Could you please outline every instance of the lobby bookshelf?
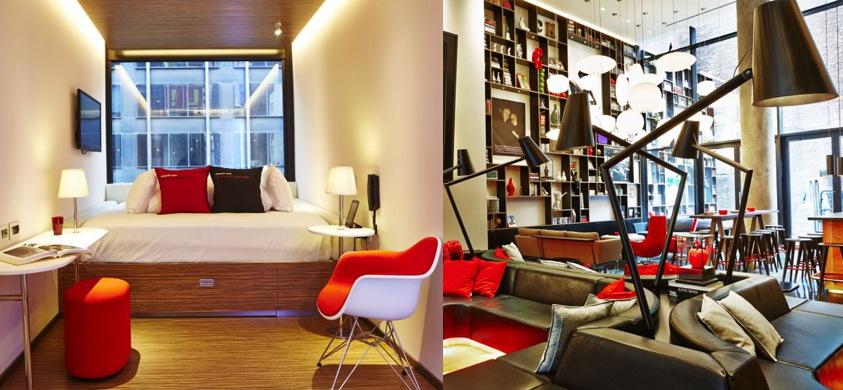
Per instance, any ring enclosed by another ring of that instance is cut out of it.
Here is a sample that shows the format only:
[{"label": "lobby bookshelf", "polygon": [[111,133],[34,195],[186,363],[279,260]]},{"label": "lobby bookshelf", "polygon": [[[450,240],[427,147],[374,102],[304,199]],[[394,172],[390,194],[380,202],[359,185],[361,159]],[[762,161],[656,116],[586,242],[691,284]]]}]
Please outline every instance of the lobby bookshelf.
[{"label": "lobby bookshelf", "polygon": [[[568,75],[568,70],[576,67],[568,60],[568,44],[575,42],[593,48],[595,52],[615,59],[620,67],[634,62],[638,48],[524,0],[485,0],[484,5],[484,49],[486,164],[490,167],[516,157],[495,153],[496,142],[492,124],[496,112],[493,100],[501,95],[516,96],[526,103],[526,116],[529,120],[525,130],[542,148],[551,160],[546,166],[530,169],[524,163],[498,169],[486,177],[488,196],[497,198],[497,208],[487,206],[487,227],[490,233],[509,228],[506,217],[514,216],[518,226],[548,226],[591,222],[593,212],[590,208],[593,196],[608,195],[598,168],[606,159],[606,150],[620,147],[601,143],[589,151],[585,149],[563,153],[552,151],[555,141],[545,136],[560,120],[566,104],[566,94],[555,96],[539,89],[539,72],[532,61],[532,54],[535,48],[543,48],[542,69],[548,78],[554,74]],[[616,182],[616,191],[625,216],[640,218],[643,213],[640,200],[642,195],[638,171],[630,174],[636,179],[628,182]],[[614,94],[614,83],[621,71],[617,69],[602,75],[602,102],[604,114],[617,116],[621,111]],[[515,206],[537,207],[538,223],[520,224]],[[506,187],[511,178],[515,189],[515,196],[508,196]],[[560,207],[554,208],[554,192],[562,194]],[[637,155],[632,166],[640,168]],[[573,171],[580,179],[579,183],[573,180]],[[564,170],[566,180],[558,180]]]}]

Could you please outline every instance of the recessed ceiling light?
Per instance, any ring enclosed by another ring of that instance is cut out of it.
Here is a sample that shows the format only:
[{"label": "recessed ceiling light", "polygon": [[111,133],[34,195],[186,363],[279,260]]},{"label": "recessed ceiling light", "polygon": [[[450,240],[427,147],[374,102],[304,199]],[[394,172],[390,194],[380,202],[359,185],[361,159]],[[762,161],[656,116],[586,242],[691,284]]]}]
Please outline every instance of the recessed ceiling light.
[{"label": "recessed ceiling light", "polygon": [[628,18],[626,21],[626,23],[630,23],[631,22]]},{"label": "recessed ceiling light", "polygon": [[274,35],[277,37],[281,36],[283,32],[282,29],[282,24],[279,22],[278,22],[274,24],[275,29],[274,31]]},{"label": "recessed ceiling light", "polygon": [[601,7],[601,11],[605,11],[606,10],[605,7]]},{"label": "recessed ceiling light", "polygon": [[648,33],[652,33],[652,30],[649,30]]}]

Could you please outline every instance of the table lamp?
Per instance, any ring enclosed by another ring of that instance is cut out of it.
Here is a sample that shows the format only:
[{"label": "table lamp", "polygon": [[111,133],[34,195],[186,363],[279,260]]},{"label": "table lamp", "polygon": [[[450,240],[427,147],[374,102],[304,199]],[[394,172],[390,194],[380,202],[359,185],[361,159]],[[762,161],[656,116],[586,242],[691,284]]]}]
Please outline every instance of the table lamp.
[{"label": "table lamp", "polygon": [[339,223],[340,229],[343,229],[343,223],[342,219],[343,209],[343,196],[348,195],[357,195],[357,189],[356,180],[353,168],[349,166],[335,166],[330,169],[328,179],[326,193],[335,195],[339,195]]},{"label": "table lamp", "polygon": [[64,169],[61,176],[58,197],[61,198],[72,198],[73,222],[74,226],[73,233],[78,233],[77,204],[77,198],[89,196],[89,192],[86,178],[84,170],[80,169]]},{"label": "table lamp", "polygon": [[[608,192],[612,210],[618,225],[625,256],[632,256],[631,248],[610,171],[614,167],[672,129],[708,107],[747,82],[751,81],[753,106],[760,107],[773,107],[792,106],[826,101],[838,97],[838,92],[833,84],[796,1],[791,0],[765,2],[754,9],[754,19],[752,67],[743,71],[642,137],[601,165],[600,169]],[[655,328],[646,305],[640,305],[649,331],[654,332]],[[729,254],[726,281],[730,284],[736,257]],[[738,209],[737,221],[743,221],[746,209]],[[631,277],[638,279],[637,267],[631,267]],[[560,141],[575,138],[559,133]],[[748,191],[744,191],[744,196],[748,196]]]}]

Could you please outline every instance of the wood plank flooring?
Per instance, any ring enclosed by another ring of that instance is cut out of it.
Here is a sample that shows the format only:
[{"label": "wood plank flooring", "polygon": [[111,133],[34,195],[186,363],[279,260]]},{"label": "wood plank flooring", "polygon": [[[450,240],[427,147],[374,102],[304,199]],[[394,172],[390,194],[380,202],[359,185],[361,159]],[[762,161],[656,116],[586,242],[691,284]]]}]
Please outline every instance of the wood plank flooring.
[{"label": "wood plank flooring", "polygon": [[[240,317],[232,318],[132,318],[132,353],[128,365],[115,376],[99,381],[81,381],[68,376],[64,368],[63,321],[59,320],[33,351],[34,388],[56,390],[75,389],[330,389],[340,356],[335,354],[318,369],[316,363],[328,341],[325,330],[337,324],[318,317]],[[371,350],[344,389],[403,389],[402,383],[376,352]],[[22,363],[15,370],[0,390],[25,389],[24,368]],[[355,362],[366,348],[362,343],[354,343],[346,362]],[[435,389],[417,372],[416,376],[423,389]],[[351,368],[344,365],[343,375]]]}]

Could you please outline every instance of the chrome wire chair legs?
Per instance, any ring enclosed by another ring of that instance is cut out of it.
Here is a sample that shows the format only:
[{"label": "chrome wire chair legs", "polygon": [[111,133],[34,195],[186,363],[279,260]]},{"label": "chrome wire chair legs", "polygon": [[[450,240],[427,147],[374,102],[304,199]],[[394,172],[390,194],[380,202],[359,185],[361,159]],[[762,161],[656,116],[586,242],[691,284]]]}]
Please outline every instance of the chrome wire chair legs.
[{"label": "chrome wire chair legs", "polygon": [[[370,350],[374,349],[383,359],[409,390],[420,390],[420,385],[416,378],[399,336],[392,321],[385,321],[385,328],[381,336],[378,325],[369,330],[365,330],[361,327],[359,317],[345,316],[352,324],[350,330],[347,335],[343,335],[343,323],[331,339],[322,354],[317,364],[320,368],[324,360],[341,350],[343,351],[331,389],[338,389],[342,389]],[[352,341],[358,341],[367,345],[366,349],[338,388],[337,383]],[[332,349],[333,344],[335,339],[342,339],[340,343]],[[404,378],[409,372],[409,379]],[[400,367],[400,370],[395,367]]]}]

